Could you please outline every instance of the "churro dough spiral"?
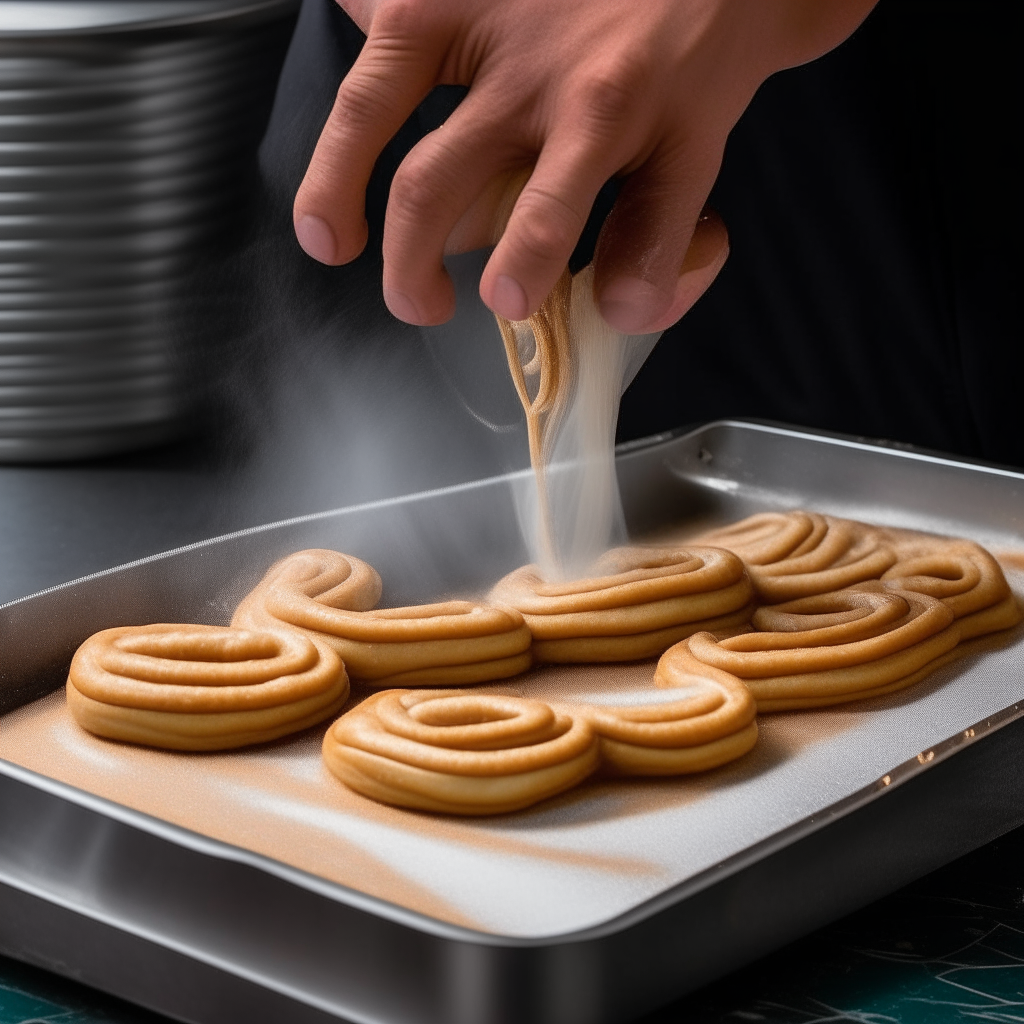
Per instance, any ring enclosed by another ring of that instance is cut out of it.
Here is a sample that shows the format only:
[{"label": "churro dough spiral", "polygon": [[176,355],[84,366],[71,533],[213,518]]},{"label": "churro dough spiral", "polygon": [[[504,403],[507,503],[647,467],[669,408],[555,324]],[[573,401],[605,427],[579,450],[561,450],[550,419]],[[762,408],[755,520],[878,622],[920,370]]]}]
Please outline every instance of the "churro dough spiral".
[{"label": "churro dough spiral", "polygon": [[936,598],[873,581],[837,592],[805,598],[780,605],[760,608],[751,620],[756,631],[719,640],[709,633],[696,634],[666,653],[691,672],[706,664],[741,678],[754,696],[759,712],[819,706],[874,696],[902,688],[922,678],[959,643],[960,635],[952,611]]},{"label": "churro dough spiral", "polygon": [[93,635],[78,649],[71,664],[67,686],[68,705],[74,717],[87,731],[113,739],[176,750],[220,750],[267,741],[308,727],[338,713],[347,698],[350,686],[339,657],[328,647],[296,631],[256,632],[215,626],[158,624],[112,628]]},{"label": "churro dough spiral", "polygon": [[586,720],[559,713],[543,702],[512,697],[462,693],[395,690],[375,694],[333,723],[323,742],[323,757],[329,769],[348,786],[373,799],[401,807],[464,815],[498,814],[521,809],[575,786],[598,767],[599,751],[597,736]]},{"label": "churro dough spiral", "polygon": [[928,595],[942,601],[955,615],[962,640],[1013,627],[1021,621],[1021,611],[998,563],[981,545],[965,540],[947,540],[939,538],[918,538],[896,544],[899,560],[881,577],[885,581],[900,588]]},{"label": "churro dough spiral", "polygon": [[705,665],[696,670],[664,655],[658,665],[655,684],[663,689],[634,695],[630,704],[606,705],[592,704],[573,706],[572,713],[587,720],[600,737],[602,766],[613,774],[636,776],[662,776],[698,772],[720,766],[745,754],[755,745],[759,733],[755,719],[756,705],[747,687],[734,676]]},{"label": "churro dough spiral", "polygon": [[453,601],[401,608],[374,609],[381,593],[381,581],[374,569],[360,559],[329,550],[315,549],[296,553],[275,564],[252,593],[239,606],[231,623],[236,626],[257,629],[284,625],[309,631],[327,643],[340,655],[350,676],[378,687],[464,685],[509,677],[524,671],[531,665],[530,633],[518,610],[480,602]]},{"label": "churro dough spiral", "polygon": [[697,631],[741,628],[750,618],[752,589],[741,560],[727,551],[705,547],[669,549],[626,547],[611,550],[595,564],[595,577],[557,584],[543,582],[535,566],[522,567],[499,581],[490,597],[520,610],[534,638],[533,655],[539,662],[601,662],[634,660],[658,654],[681,639]]},{"label": "churro dough spiral", "polygon": [[835,591],[860,582],[879,578],[896,560],[896,554],[872,527],[848,520],[798,510],[785,513],[761,513],[701,536],[698,542],[724,548],[737,554],[746,565],[758,597],[764,602],[773,603]]}]

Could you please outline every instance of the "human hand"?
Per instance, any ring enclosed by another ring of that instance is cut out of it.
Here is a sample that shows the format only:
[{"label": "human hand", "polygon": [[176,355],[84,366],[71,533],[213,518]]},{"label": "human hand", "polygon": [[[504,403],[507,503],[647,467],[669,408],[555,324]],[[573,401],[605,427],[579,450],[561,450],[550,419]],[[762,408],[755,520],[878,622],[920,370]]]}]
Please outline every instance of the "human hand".
[{"label": "human hand", "polygon": [[842,41],[868,13],[875,0],[496,0],[338,0],[369,38],[343,83],[294,203],[295,230],[303,249],[322,262],[339,265],[355,258],[366,244],[365,188],[382,148],[434,85],[469,85],[468,95],[443,125],[420,141],[400,165],[392,183],[384,227],[384,297],[393,314],[410,323],[427,325],[445,322],[454,312],[454,292],[441,257],[496,243],[479,285],[484,303],[507,319],[522,320],[535,312],[565,267],[601,186],[615,175],[624,179],[617,201],[602,230],[595,255],[595,295],[605,321],[626,334],[662,330],[683,315],[712,281],[728,255],[727,231],[715,214],[700,215],[719,169],[727,135],[761,83],[775,71],[814,59]]}]

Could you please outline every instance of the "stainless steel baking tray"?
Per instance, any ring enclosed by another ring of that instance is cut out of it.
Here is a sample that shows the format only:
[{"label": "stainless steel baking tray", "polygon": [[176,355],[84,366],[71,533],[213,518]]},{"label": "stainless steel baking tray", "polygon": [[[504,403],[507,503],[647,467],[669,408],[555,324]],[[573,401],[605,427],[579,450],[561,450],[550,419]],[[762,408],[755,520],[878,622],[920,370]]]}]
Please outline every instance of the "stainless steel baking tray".
[{"label": "stainless steel baking tray", "polygon": [[[189,1021],[544,1022],[563,1024],[628,1020],[883,894],[1019,824],[1024,817],[1024,636],[990,642],[906,693],[812,714],[765,716],[762,742],[746,760],[692,779],[595,784],[528,811],[484,822],[446,822],[392,809],[383,812],[279,801],[272,813],[300,830],[314,817],[327,869],[316,872],[261,854],[260,817],[247,844],[221,842],[216,821],[204,834],[68,783],[9,760],[0,762],[0,950]],[[0,752],[19,717],[55,701],[74,648],[93,631],[116,624],[152,621],[226,621],[234,605],[274,559],[305,546],[336,547],[371,560],[386,579],[386,600],[399,603],[482,589],[522,558],[507,477],[281,523],[198,544],[68,584],[0,608]],[[697,525],[732,520],[757,510],[803,506],[880,523],[971,536],[998,552],[1024,552],[1024,474],[843,439],[750,423],[725,422],[624,447],[617,459],[631,531],[641,536],[683,521]],[[378,860],[410,885],[394,899],[339,883],[346,865],[330,860],[331,844]],[[316,765],[316,741],[302,740],[243,756],[265,758],[268,774],[286,761],[308,775]],[[428,891],[441,911],[400,894]]]}]

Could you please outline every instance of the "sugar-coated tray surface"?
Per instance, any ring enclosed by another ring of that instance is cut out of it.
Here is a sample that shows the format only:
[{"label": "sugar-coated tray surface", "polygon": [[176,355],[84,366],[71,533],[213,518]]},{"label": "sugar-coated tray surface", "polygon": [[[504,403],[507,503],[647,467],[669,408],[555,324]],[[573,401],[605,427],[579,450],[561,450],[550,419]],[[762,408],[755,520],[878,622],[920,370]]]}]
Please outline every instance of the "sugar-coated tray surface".
[{"label": "sugar-coated tray surface", "polygon": [[[63,690],[9,713],[0,724],[0,758],[208,836],[247,849],[434,918],[506,936],[543,938],[604,923],[722,861],[857,792],[906,760],[1024,698],[1024,626],[1009,634],[972,642],[962,656],[906,692],[826,710],[761,716],[761,737],[753,753],[717,771],[677,779],[593,781],[561,797],[524,812],[489,819],[467,820],[419,814],[383,806],[351,792],[326,771],[320,757],[321,728],[262,748],[218,754],[178,754],[105,742],[81,730],[66,712]],[[569,700],[650,689],[654,662],[621,666],[547,667],[493,690]],[[1006,567],[1017,595],[1024,593],[1024,572]]]}]

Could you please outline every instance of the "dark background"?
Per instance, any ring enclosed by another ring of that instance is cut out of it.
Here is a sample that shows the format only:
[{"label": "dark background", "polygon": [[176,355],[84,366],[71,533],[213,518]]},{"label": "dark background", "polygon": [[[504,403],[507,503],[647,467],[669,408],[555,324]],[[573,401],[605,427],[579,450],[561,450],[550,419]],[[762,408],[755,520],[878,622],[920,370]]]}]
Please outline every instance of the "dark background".
[{"label": "dark background", "polygon": [[632,437],[666,428],[680,411],[671,401],[671,383],[686,376],[700,383],[689,400],[688,419],[704,420],[726,415],[764,417],[860,435],[888,438],[992,461],[1024,466],[1024,402],[1021,397],[1021,52],[1015,5],[1002,3],[883,0],[859,31],[836,51],[809,65],[778,74],[764,85],[733,133],[712,202],[730,227],[731,259],[705,298],[663,341],[623,406],[622,432]]}]

